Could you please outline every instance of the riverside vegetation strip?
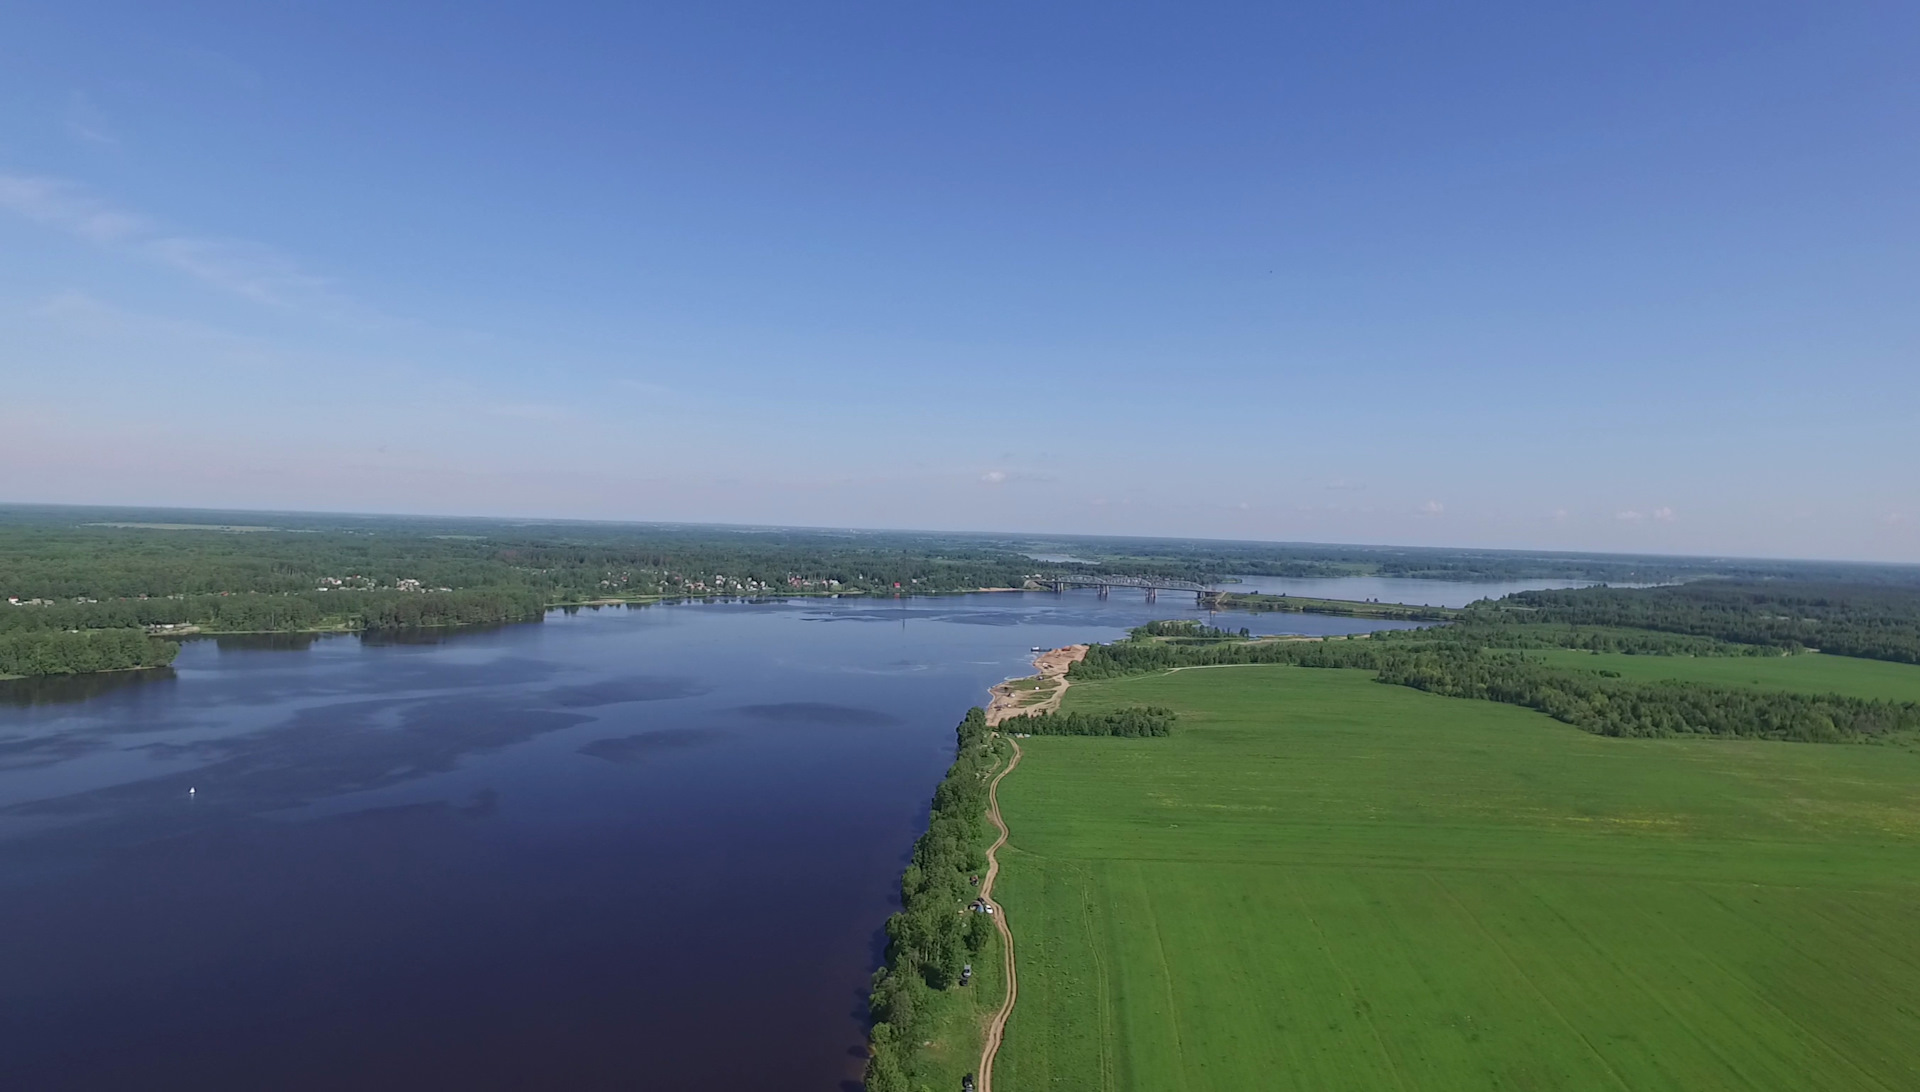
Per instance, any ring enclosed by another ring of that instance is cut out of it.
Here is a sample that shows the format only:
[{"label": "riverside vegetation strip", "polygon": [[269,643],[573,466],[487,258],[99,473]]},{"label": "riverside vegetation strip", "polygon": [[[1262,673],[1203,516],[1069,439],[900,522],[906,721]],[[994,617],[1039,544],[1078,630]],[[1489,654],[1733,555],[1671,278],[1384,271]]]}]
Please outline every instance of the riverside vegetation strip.
[{"label": "riverside vegetation strip", "polygon": [[[1182,727],[1170,737],[1124,740],[1035,736],[999,795],[1013,837],[1003,851],[1002,898],[1014,908],[1021,990],[996,1070],[1003,1087],[1073,1090],[1302,1088],[1891,1089],[1913,1087],[1920,1056],[1911,1021],[1920,1001],[1920,753],[1909,747],[1808,745],[1739,737],[1605,738],[1519,707],[1380,684],[1372,670],[1255,664],[1094,678],[1077,672],[1064,709],[1086,715],[1149,704],[1176,710]],[[1805,657],[1721,658],[1751,678],[1804,671]],[[1904,694],[1920,697],[1920,667],[1908,670]]]},{"label": "riverside vegetation strip", "polygon": [[[868,1092],[916,1092],[921,1088],[958,1087],[961,1077],[978,1071],[984,1041],[1007,1017],[1011,961],[1005,958],[996,916],[972,910],[975,898],[990,894],[988,805],[994,787],[1020,753],[1005,733],[1028,731],[1128,739],[1167,735],[1175,721],[1172,711],[1153,708],[1107,710],[1096,714],[1006,715],[995,731],[983,709],[973,708],[956,729],[956,758],[934,794],[927,831],[917,840],[902,882],[902,910],[887,921],[887,962],[874,976],[870,1001],[870,1057],[865,1076]],[[1068,663],[1076,648],[1049,654],[1060,664]],[[971,963],[974,971],[970,984],[961,985],[962,970]],[[981,1089],[990,1087],[983,1071]]]}]

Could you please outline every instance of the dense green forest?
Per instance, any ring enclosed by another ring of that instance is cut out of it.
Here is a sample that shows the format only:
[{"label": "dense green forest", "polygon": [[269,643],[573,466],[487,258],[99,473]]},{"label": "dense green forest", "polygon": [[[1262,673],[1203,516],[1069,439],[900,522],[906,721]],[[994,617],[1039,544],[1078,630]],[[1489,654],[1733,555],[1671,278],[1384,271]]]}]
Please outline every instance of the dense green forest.
[{"label": "dense green forest", "polygon": [[1074,678],[1108,678],[1176,668],[1238,664],[1272,664],[1373,670],[1379,681],[1449,695],[1522,705],[1597,734],[1634,737],[1688,735],[1738,736],[1810,742],[1851,742],[1910,735],[1920,730],[1920,705],[1849,697],[1732,689],[1688,682],[1634,682],[1599,672],[1555,667],[1446,633],[1401,633],[1383,638],[1315,641],[1277,640],[1189,643],[1154,639],[1141,630],[1130,640],[1095,646],[1069,670]]},{"label": "dense green forest", "polygon": [[1483,699],[1524,706],[1596,734],[1624,737],[1695,735],[1750,737],[1806,742],[1854,742],[1920,731],[1920,704],[1837,696],[1726,688],[1677,681],[1633,682],[1592,672],[1549,667],[1516,654],[1476,654],[1434,650],[1381,657],[1378,680],[1455,697]]},{"label": "dense green forest", "polygon": [[1706,636],[1618,627],[1528,622],[1515,622],[1511,617],[1491,624],[1473,607],[1458,623],[1441,628],[1383,632],[1372,635],[1380,640],[1436,641],[1465,647],[1521,649],[1569,649],[1594,652],[1614,652],[1632,655],[1741,657],[1765,657],[1795,654],[1804,650],[1796,646],[1739,643]]},{"label": "dense green forest", "polygon": [[874,976],[869,1003],[872,1025],[866,1081],[868,1092],[907,1092],[912,1086],[907,1072],[914,1046],[922,1039],[917,1019],[926,992],[954,987],[964,965],[988,943],[994,927],[984,914],[963,912],[976,895],[972,880],[985,865],[989,826],[986,817],[988,780],[997,764],[992,735],[981,708],[972,708],[957,728],[956,758],[933,796],[928,828],[916,842],[902,881],[902,910],[887,920],[887,960]]},{"label": "dense green forest", "polygon": [[1795,581],[1743,582],[1707,581],[1673,587],[1634,589],[1593,588],[1521,593],[1493,603],[1476,604],[1467,618],[1475,626],[1551,623],[1580,626],[1622,627],[1700,636],[1725,641],[1790,649],[1815,648],[1834,654],[1920,664],[1920,588]]},{"label": "dense green forest", "polygon": [[218,594],[294,594],[319,590],[405,591],[521,587],[556,602],[615,597],[695,596],[811,592],[934,592],[1019,585],[1039,568],[1029,557],[970,544],[905,535],[599,524],[519,524],[506,522],[287,516],[243,531],[232,514],[204,514],[202,523],[182,523],[193,513],[0,509],[0,591],[19,600],[133,599]]},{"label": "dense green forest", "polygon": [[438,592],[409,593],[388,589],[352,591],[212,594],[156,598],[54,602],[0,611],[0,633],[38,631],[101,630],[131,627],[196,626],[212,632],[264,632],[324,629],[373,629],[475,624],[538,620],[548,601],[532,588],[505,586]]},{"label": "dense green forest", "polygon": [[0,676],[29,676],[60,675],[156,667],[171,664],[179,649],[175,642],[151,638],[140,628],[80,632],[42,631],[19,633],[0,633]]}]

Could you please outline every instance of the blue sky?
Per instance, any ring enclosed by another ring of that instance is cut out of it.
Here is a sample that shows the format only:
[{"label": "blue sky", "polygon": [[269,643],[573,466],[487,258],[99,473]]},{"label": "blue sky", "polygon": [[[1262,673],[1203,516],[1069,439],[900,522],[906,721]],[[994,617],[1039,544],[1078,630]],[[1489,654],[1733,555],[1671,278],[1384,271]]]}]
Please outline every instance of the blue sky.
[{"label": "blue sky", "polygon": [[90,4],[12,4],[0,45],[0,500],[485,514],[1920,559],[1920,8],[1911,4],[1275,5],[631,5]]}]

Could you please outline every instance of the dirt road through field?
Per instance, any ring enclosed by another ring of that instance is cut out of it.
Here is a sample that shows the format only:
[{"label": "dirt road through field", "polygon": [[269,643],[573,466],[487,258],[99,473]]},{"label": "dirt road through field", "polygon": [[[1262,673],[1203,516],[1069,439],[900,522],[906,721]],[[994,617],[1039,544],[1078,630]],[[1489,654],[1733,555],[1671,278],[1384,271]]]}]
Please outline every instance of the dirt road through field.
[{"label": "dirt road through field", "polygon": [[988,866],[981,885],[981,895],[995,910],[994,919],[1003,943],[1006,992],[1001,1006],[991,1019],[985,1031],[982,1057],[977,1076],[977,1092],[990,1092],[993,1063],[1002,1040],[1005,1024],[1011,1013],[1017,998],[1017,980],[1014,955],[1014,943],[1004,909],[992,900],[991,891],[997,876],[999,865],[997,854],[1008,838],[1009,830],[1001,816],[997,799],[998,784],[1020,763],[1022,751],[1017,742],[1007,738],[1013,750],[1011,761],[993,779],[989,791],[988,817],[998,830],[998,837],[988,851]]},{"label": "dirt road through field", "polygon": [[[988,866],[981,885],[981,896],[994,910],[995,925],[1003,941],[1006,994],[1000,1009],[992,1016],[984,1035],[982,1057],[977,1075],[977,1092],[990,1092],[992,1067],[1003,1037],[1005,1025],[1017,1000],[1017,979],[1013,940],[1004,909],[990,898],[999,867],[997,853],[1009,838],[1009,830],[1000,813],[997,796],[998,785],[1019,763],[1023,753],[1016,740],[1008,735],[1013,757],[990,783],[988,816],[999,834],[987,853]],[[1018,680],[993,687],[986,720],[990,726],[998,726],[1010,718],[1057,710],[1069,683],[1067,674],[1072,664],[1085,657],[1088,645],[1074,645],[1041,653],[1034,661],[1038,680],[1047,691],[1044,699],[1032,700],[1037,688],[1017,685],[1031,680]]]}]

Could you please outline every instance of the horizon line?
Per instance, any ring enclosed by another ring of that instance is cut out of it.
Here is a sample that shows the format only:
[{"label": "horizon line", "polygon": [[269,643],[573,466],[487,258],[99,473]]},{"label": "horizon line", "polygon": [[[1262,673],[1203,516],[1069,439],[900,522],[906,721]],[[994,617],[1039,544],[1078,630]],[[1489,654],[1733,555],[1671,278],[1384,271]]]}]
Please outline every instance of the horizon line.
[{"label": "horizon line", "polygon": [[0,501],[0,510],[61,510],[262,515],[266,516],[326,517],[371,520],[440,520],[534,526],[578,526],[718,529],[739,532],[799,531],[816,533],[926,535],[1078,540],[1086,541],[1208,543],[1251,546],[1440,551],[1456,553],[1515,554],[1555,558],[1632,559],[1722,562],[1782,562],[1898,569],[1920,569],[1920,562],[1883,561],[1774,555],[1647,553],[1621,553],[1592,550],[1562,550],[1522,547],[1492,547],[1295,540],[1235,539],[1169,535],[1136,535],[990,530],[955,531],[920,528],[739,523],[674,520],[635,520],[487,515],[453,515],[412,512],[361,512],[329,509],[209,508],[185,506],[26,502]]}]

